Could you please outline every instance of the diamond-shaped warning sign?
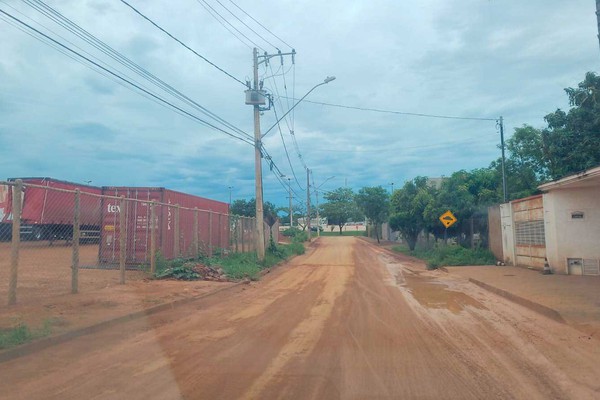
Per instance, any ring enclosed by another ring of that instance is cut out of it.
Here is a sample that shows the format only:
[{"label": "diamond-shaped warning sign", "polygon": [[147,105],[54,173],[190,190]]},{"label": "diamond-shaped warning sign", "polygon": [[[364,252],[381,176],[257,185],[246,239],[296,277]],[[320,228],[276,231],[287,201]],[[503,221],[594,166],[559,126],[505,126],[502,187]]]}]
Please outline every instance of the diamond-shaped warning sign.
[{"label": "diamond-shaped warning sign", "polygon": [[446,228],[448,228],[454,224],[457,220],[450,210],[448,210],[438,218],[443,223]]}]

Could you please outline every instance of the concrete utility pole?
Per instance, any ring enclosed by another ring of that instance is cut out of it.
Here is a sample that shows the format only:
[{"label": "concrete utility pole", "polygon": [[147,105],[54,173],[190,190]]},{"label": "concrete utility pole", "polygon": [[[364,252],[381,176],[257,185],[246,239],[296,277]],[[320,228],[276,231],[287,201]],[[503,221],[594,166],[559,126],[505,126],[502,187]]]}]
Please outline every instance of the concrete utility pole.
[{"label": "concrete utility pole", "polygon": [[317,227],[317,237],[320,237],[320,231],[321,223],[320,225],[319,206],[319,193],[317,188],[315,188],[316,202],[316,209]]},{"label": "concrete utility pole", "polygon": [[307,167],[306,171],[307,175],[307,224],[306,224],[308,232],[308,240],[310,243],[311,239],[311,231],[310,210],[310,181],[309,177],[310,171]]},{"label": "concrete utility pole", "polygon": [[[265,256],[264,237],[264,228],[262,175],[262,163],[260,123],[260,104],[253,104],[254,118],[255,157],[255,202],[256,206],[255,210],[256,214],[256,242],[257,256],[259,261],[263,261]],[[256,48],[253,49],[253,79],[254,77],[253,88],[255,92],[259,89],[258,74],[258,52]]]},{"label": "concrete utility pole", "polygon": [[288,177],[288,184],[289,200],[289,204],[290,224],[290,228],[293,227],[293,216],[292,199],[291,182],[291,178]]},{"label": "concrete utility pole", "polygon": [[[259,261],[263,261],[265,257],[264,222],[263,207],[262,168],[262,138],[260,130],[260,112],[269,109],[265,108],[261,109],[260,105],[265,105],[267,94],[262,88],[262,82],[259,82],[258,73],[258,67],[260,63],[268,63],[269,59],[273,57],[281,57],[283,64],[283,55],[292,55],[292,60],[296,53],[293,49],[291,53],[280,53],[271,55],[266,53],[259,56],[257,48],[253,48],[253,82],[251,87],[248,81],[248,90],[246,90],[246,104],[253,105],[254,117],[255,160],[255,176],[256,228],[256,242],[257,256]],[[263,59],[259,62],[259,58]]]},{"label": "concrete utility pole", "polygon": [[504,131],[503,118],[504,117],[500,116],[498,121],[499,125],[501,140],[501,148],[502,160],[501,164],[502,172],[503,197],[504,204],[507,202],[507,186],[505,168],[505,152],[504,135]]}]

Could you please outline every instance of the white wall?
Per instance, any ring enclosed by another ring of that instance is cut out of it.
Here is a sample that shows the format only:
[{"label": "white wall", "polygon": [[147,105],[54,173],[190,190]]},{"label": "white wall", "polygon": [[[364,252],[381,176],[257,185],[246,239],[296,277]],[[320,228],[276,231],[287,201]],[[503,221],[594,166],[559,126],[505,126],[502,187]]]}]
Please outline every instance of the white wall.
[{"label": "white wall", "polygon": [[[548,261],[552,269],[558,273],[567,273],[567,258],[600,259],[600,187],[590,187],[586,188],[557,189],[544,194],[544,214],[547,255]],[[570,214],[575,211],[584,212],[584,219],[572,219]]]},{"label": "white wall", "polygon": [[512,216],[512,208],[510,203],[500,204],[501,225],[502,229],[502,242],[504,261],[507,265],[515,265],[515,255],[514,234]]}]

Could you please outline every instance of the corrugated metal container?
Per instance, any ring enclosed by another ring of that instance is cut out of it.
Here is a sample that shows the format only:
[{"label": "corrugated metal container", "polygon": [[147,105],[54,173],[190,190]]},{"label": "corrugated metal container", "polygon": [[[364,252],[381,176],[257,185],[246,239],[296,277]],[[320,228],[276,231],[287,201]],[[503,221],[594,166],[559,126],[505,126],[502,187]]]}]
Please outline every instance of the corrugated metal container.
[{"label": "corrugated metal container", "polygon": [[[72,225],[74,216],[74,193],[51,190],[43,188],[27,186],[30,184],[42,186],[49,188],[71,190],[80,189],[81,193],[88,193],[96,195],[101,195],[101,188],[48,178],[10,178],[9,181],[22,180],[24,184],[23,202],[21,219],[23,224],[44,225]],[[100,197],[82,195],[80,199],[80,224],[98,226],[100,219]],[[10,211],[12,207],[12,189],[10,185],[5,202],[5,222],[9,222],[12,218]]]},{"label": "corrugated metal container", "polygon": [[[142,264],[150,262],[151,225],[149,224],[151,212],[149,204],[153,201],[165,205],[155,205],[156,231],[156,248],[165,258],[170,259],[180,256],[193,256],[194,222],[194,210],[188,210],[198,208],[198,236],[200,249],[207,251],[210,244],[212,248],[229,247],[229,221],[227,216],[229,209],[229,204],[163,188],[141,187],[103,187],[102,192],[105,196],[125,197],[127,199],[134,199],[139,201],[126,201],[126,264]],[[120,204],[119,199],[102,198],[102,231],[99,252],[99,261],[104,264],[118,263],[120,255],[119,240],[121,232],[119,228]],[[179,209],[179,232],[175,233],[177,209],[176,205],[187,209]],[[179,241],[179,249],[176,249],[176,235]]]}]

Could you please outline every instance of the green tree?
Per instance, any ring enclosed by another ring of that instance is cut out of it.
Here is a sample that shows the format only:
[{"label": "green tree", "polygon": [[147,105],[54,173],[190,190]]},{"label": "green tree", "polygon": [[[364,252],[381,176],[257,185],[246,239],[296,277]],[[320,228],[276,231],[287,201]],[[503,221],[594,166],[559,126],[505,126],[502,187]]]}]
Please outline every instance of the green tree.
[{"label": "green tree", "polygon": [[354,201],[354,194],[352,190],[353,189],[341,187],[325,194],[324,197],[327,202],[321,205],[320,213],[328,219],[328,224],[333,225],[338,225],[340,233],[341,236],[343,227],[349,220],[349,219],[356,215],[356,204]]},{"label": "green tree", "polygon": [[379,226],[388,219],[389,207],[389,194],[383,187],[378,186],[376,187],[367,187],[361,188],[355,196],[356,204],[366,217],[375,227],[377,241],[380,242],[379,231]]},{"label": "green tree", "polygon": [[547,163],[550,177],[556,179],[596,166],[600,164],[600,77],[592,72],[588,72],[583,81],[579,83],[577,88],[565,88],[571,107],[567,113],[559,109],[545,117],[548,127],[542,131],[544,157]]},{"label": "green tree", "polygon": [[[230,208],[230,214],[248,217],[255,217],[256,213],[256,203],[254,198],[248,200],[241,199],[235,200],[232,204]],[[271,226],[274,224],[278,217],[277,214],[278,210],[276,206],[272,203],[266,200],[263,204],[263,216],[266,222]]]},{"label": "green tree", "polygon": [[414,250],[419,235],[423,230],[427,228],[427,222],[425,218],[425,209],[432,204],[434,199],[434,193],[437,193],[436,189],[429,186],[427,177],[417,177],[410,181],[406,182],[402,188],[394,191],[391,200],[391,210],[390,225],[392,229],[400,232],[409,245],[410,250]]}]

